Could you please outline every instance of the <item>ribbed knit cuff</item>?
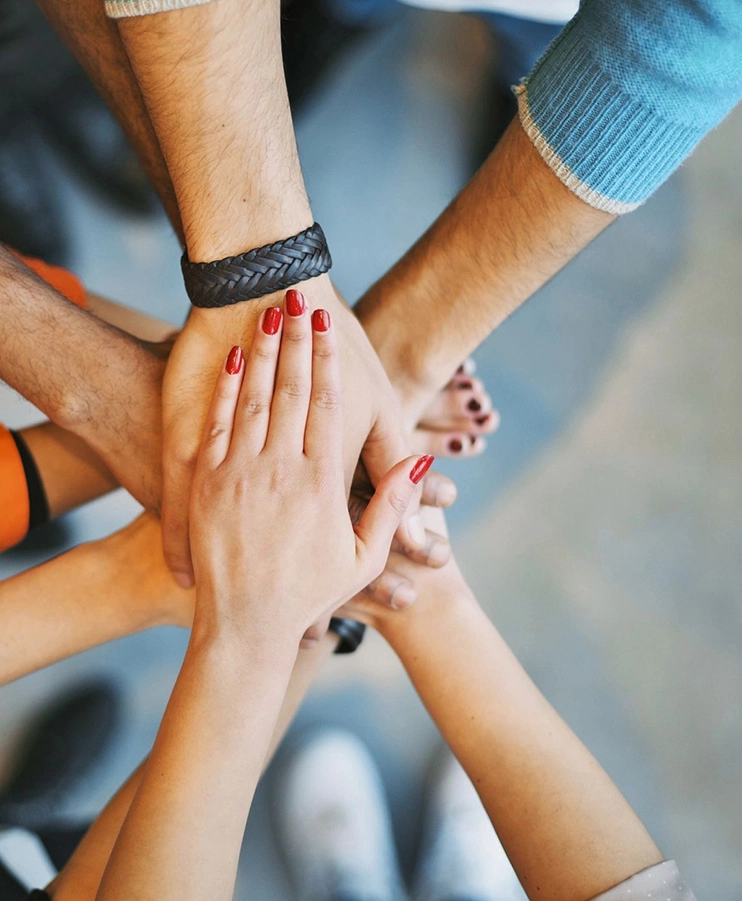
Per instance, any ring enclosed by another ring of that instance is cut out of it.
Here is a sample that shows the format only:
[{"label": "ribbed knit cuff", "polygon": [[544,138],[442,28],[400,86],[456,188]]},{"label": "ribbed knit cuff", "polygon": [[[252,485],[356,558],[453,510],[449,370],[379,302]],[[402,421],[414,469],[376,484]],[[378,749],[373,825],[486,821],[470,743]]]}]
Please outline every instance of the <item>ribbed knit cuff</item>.
[{"label": "ribbed knit cuff", "polygon": [[175,10],[200,5],[204,5],[214,0],[105,0],[105,10],[108,17],[113,18],[120,18],[140,16]]},{"label": "ribbed knit cuff", "polygon": [[563,30],[528,76],[516,89],[521,124],[541,156],[561,181],[574,193],[589,205],[609,213],[620,214],[634,209],[646,200],[674,171],[706,134],[708,127],[693,128],[667,121],[646,105],[635,101],[595,61],[590,51],[590,41],[578,14]]}]

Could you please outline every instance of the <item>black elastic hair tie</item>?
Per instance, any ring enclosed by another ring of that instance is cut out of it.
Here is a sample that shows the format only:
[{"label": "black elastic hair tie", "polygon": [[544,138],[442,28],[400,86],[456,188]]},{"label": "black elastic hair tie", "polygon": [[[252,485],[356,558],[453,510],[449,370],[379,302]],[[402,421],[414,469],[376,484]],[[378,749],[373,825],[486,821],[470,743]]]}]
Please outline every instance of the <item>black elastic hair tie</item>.
[{"label": "black elastic hair tie", "polygon": [[29,500],[29,530],[42,525],[49,520],[49,508],[45,490],[36,463],[21,434],[15,431],[9,430],[16,445],[24,470]]}]

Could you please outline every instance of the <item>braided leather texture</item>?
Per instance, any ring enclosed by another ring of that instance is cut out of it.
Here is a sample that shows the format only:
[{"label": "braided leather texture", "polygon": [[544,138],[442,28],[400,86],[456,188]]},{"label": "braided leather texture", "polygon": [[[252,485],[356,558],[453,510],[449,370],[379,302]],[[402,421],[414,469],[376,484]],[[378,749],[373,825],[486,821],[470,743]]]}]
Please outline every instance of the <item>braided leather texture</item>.
[{"label": "braided leather texture", "polygon": [[186,290],[193,305],[198,307],[217,308],[253,299],[291,287],[299,282],[329,272],[332,262],[324,233],[320,225],[316,223],[294,236],[236,256],[205,263],[192,263],[184,253],[181,263]]}]

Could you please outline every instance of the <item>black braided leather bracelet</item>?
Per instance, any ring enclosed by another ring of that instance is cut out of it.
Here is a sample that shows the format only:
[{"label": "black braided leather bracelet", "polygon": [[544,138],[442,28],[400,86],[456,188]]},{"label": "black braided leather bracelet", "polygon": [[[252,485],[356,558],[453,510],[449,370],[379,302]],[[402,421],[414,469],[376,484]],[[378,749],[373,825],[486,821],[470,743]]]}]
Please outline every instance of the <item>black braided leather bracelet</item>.
[{"label": "black braided leather bracelet", "polygon": [[344,654],[353,653],[362,642],[366,629],[365,625],[357,621],[347,618],[333,617],[330,621],[329,630],[338,636],[340,640],[334,652],[336,654]]},{"label": "black braided leather bracelet", "polygon": [[193,306],[205,308],[218,308],[259,297],[289,288],[301,281],[326,273],[331,269],[332,261],[324,233],[320,225],[316,223],[292,237],[231,257],[204,263],[192,263],[184,252],[181,263],[186,290]]}]

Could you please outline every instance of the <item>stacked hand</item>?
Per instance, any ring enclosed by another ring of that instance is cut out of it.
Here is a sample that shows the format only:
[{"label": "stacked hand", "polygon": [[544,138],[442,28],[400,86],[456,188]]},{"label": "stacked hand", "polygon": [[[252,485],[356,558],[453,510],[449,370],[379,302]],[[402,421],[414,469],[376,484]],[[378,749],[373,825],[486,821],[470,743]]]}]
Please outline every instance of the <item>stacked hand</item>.
[{"label": "stacked hand", "polygon": [[384,475],[355,527],[347,507],[343,457],[344,434],[339,349],[329,312],[288,305],[286,313],[276,306],[263,312],[246,358],[239,347],[233,347],[217,379],[194,474],[189,513],[192,556],[198,589],[194,629],[197,634],[221,633],[223,627],[263,639],[267,630],[280,641],[288,638],[297,648],[305,629],[329,614],[380,574],[386,562],[393,535],[433,457],[407,457]]}]

